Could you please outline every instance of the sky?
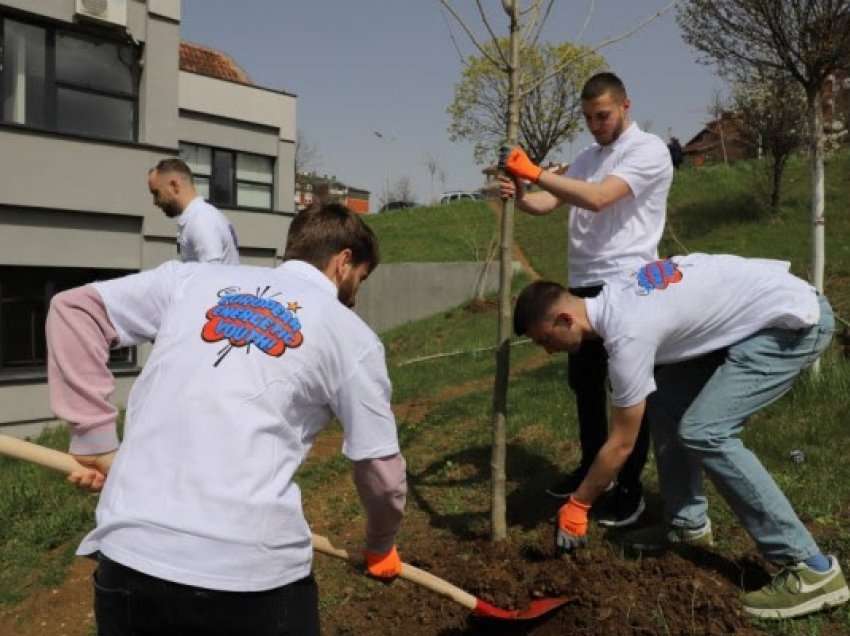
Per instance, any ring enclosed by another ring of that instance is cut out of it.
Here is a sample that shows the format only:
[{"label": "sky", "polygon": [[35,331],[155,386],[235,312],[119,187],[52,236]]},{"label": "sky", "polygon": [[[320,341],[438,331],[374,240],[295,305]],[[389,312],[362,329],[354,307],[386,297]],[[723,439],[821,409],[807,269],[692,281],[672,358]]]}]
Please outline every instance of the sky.
[{"label": "sky", "polygon": [[[256,84],[297,94],[297,129],[318,151],[317,172],[371,192],[371,210],[377,210],[382,193],[404,176],[411,179],[416,200],[425,204],[445,190],[475,190],[483,184],[482,167],[474,162],[472,144],[451,142],[447,130],[451,119],[446,112],[462,70],[461,57],[476,53],[466,34],[436,0],[242,0],[182,0],[182,39],[213,47],[231,55]],[[726,90],[712,68],[696,63],[697,53],[683,42],[673,10],[660,17],[629,38],[600,49],[610,69],[624,80],[632,103],[632,118],[666,140],[671,133],[685,142],[698,132],[708,119],[708,106],[716,92]],[[635,24],[667,5],[668,0],[556,0],[541,39],[555,43],[566,41],[593,46],[630,30]],[[450,1],[481,41],[487,33],[471,0]],[[507,21],[499,0],[484,0],[492,26],[500,36],[507,33]],[[568,161],[592,140],[584,132],[550,159]],[[434,158],[447,179],[432,181],[425,161]]]}]

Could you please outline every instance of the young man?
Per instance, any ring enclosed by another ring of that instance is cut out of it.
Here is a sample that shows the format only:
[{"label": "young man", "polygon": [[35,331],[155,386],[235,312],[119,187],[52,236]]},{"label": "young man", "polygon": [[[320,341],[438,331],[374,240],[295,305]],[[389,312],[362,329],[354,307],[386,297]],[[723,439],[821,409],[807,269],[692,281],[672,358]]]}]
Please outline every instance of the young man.
[{"label": "young man", "polygon": [[[97,510],[97,526],[80,544],[78,555],[100,555],[95,580],[95,610],[100,636],[134,634],[275,635],[318,635],[318,591],[311,573],[311,537],[293,476],[317,435],[334,415],[344,430],[343,452],[353,463],[354,481],[367,514],[366,563],[372,576],[394,578],[402,567],[393,541],[402,517],[406,491],[405,464],[400,454],[382,343],[351,309],[360,284],[379,263],[377,240],[365,222],[342,206],[334,204],[301,212],[291,223],[284,260],[277,269],[169,262],[153,270],[68,291],[54,297],[47,321],[49,387],[52,410],[71,425],[71,453],[88,468],[69,477],[80,486],[103,490]],[[122,443],[116,438],[116,410],[107,400],[115,384],[107,368],[108,350],[148,341],[156,344],[129,397]]]},{"label": "young man", "polygon": [[148,185],[155,206],[160,208],[169,218],[176,218],[178,226],[177,249],[181,261],[219,263],[233,265],[239,265],[238,240],[233,226],[219,210],[205,201],[195,190],[191,171],[187,164],[178,158],[161,160],[148,174]]},{"label": "young man", "polygon": [[785,394],[801,371],[811,365],[829,345],[835,327],[829,303],[808,284],[788,273],[788,263],[700,254],[649,263],[618,280],[611,279],[598,297],[585,299],[572,295],[556,283],[536,282],[524,289],[517,300],[514,324],[517,334],[526,333],[549,352],[577,350],[586,340],[601,340],[608,353],[612,395],[611,432],[584,480],[558,514],[557,547],[568,552],[586,541],[587,511],[631,454],[648,403],[666,520],[664,527],[632,532],[627,542],[644,551],[685,543],[711,545],[712,534],[701,477],[704,470],[768,560],[784,566],[771,585],[743,596],[744,610],[753,615],[768,618],[795,616],[848,601],[850,594],[836,558],[824,556],[780,489],[753,453],[742,445],[739,435],[747,418]]},{"label": "young man", "polygon": [[[504,168],[512,178],[500,178],[502,197],[515,196],[518,208],[532,215],[546,215],[564,204],[571,205],[568,232],[568,266],[570,292],[578,297],[595,297],[613,275],[625,268],[658,258],[657,246],[663,232],[666,215],[666,202],[673,175],[669,152],[660,137],[641,131],[629,118],[630,103],[623,82],[613,73],[600,73],[589,79],[581,93],[582,107],[587,127],[597,142],[579,154],[564,176],[543,171],[532,163],[521,149],[515,148],[505,157]],[[570,354],[568,361],[568,381],[576,397],[581,449],[581,463],[566,479],[548,490],[551,495],[565,499],[579,486],[607,437],[606,356],[599,341],[590,341]],[[646,461],[649,440],[645,425],[633,453],[616,479],[616,488],[593,510],[597,521],[605,526],[625,526],[636,522],[644,508],[640,476]],[[524,180],[536,183],[541,191],[529,192],[522,186]]]}]

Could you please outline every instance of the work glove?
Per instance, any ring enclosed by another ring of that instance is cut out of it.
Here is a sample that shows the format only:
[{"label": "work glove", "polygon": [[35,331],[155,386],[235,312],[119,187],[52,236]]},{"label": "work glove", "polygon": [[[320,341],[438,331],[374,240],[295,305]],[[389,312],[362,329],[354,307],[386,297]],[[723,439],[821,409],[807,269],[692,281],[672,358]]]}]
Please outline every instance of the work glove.
[{"label": "work glove", "polygon": [[500,149],[499,168],[504,170],[512,176],[530,181],[536,183],[539,179],[543,169],[533,163],[522,149],[516,146],[512,148],[503,145]]},{"label": "work glove", "polygon": [[400,574],[402,569],[402,563],[396,548],[394,545],[389,552],[383,553],[375,553],[365,549],[364,554],[368,574],[373,577],[384,580],[392,580]]},{"label": "work glove", "polygon": [[571,552],[587,544],[588,513],[591,506],[581,502],[571,496],[567,503],[559,509],[556,532],[556,551],[561,552]]}]

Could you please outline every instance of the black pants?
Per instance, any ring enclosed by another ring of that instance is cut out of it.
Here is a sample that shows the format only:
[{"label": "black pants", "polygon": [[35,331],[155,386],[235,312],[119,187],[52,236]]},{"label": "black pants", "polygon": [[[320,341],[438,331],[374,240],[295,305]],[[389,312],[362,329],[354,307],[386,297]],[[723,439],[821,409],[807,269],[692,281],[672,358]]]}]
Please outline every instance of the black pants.
[{"label": "black pants", "polygon": [[94,579],[95,593],[95,610],[98,636],[319,636],[318,588],[312,575],[282,587],[260,592],[223,592],[173,583],[132,570],[101,555]]},{"label": "black pants", "polygon": [[[578,352],[568,356],[568,382],[576,397],[580,441],[582,457],[581,462],[581,469],[586,471],[593,462],[597,454],[608,438],[608,414],[606,384],[608,379],[607,354],[601,339],[592,339],[584,342]],[[629,490],[640,486],[640,477],[646,463],[649,445],[649,427],[645,413],[634,449],[619,474],[618,483]],[[571,294],[583,298],[596,297],[602,291],[602,286],[570,288]]]}]

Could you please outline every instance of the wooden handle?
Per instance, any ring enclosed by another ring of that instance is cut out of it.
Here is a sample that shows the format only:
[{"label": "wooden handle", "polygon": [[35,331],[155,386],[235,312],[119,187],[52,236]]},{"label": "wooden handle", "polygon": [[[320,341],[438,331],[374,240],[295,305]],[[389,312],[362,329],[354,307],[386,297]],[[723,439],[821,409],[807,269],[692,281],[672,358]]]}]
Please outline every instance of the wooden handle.
[{"label": "wooden handle", "polygon": [[[475,610],[477,603],[477,598],[447,581],[407,563],[403,563],[400,578],[410,581],[434,592],[442,595],[471,610]],[[349,561],[354,561],[347,551],[334,547],[326,537],[313,533],[312,540],[314,549],[319,552]]]},{"label": "wooden handle", "polygon": [[[71,455],[62,452],[9,436],[0,434],[0,454],[27,461],[65,473],[70,473],[78,469],[85,469]],[[470,610],[474,610],[478,600],[472,595],[444,580],[414,566],[403,562],[400,577],[447,597]],[[313,533],[312,542],[315,551],[352,562],[352,558],[346,550],[334,547],[326,537]]]},{"label": "wooden handle", "polygon": [[85,468],[80,464],[69,454],[45,447],[0,433],[0,454],[9,456],[27,461],[68,474],[76,470],[81,470]]}]

